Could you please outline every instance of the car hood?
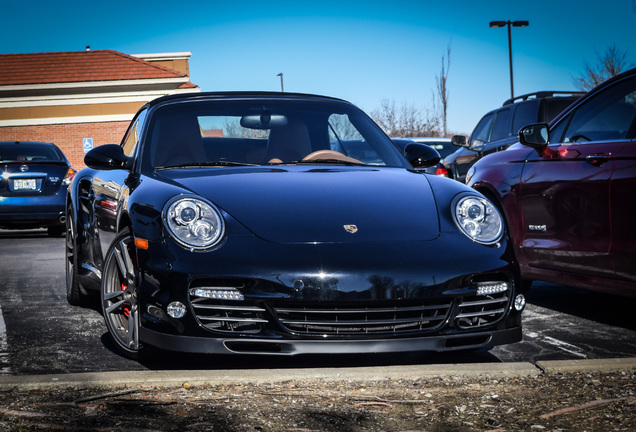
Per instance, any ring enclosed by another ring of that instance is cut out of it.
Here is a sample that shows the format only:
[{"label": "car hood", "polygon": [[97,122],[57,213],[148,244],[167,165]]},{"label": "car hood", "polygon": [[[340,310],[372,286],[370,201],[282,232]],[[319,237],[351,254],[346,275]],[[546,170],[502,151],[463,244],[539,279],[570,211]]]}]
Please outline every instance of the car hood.
[{"label": "car hood", "polygon": [[438,237],[440,229],[437,209],[433,193],[426,175],[398,168],[391,168],[290,166],[286,167],[257,167],[202,169],[181,169],[160,172],[162,176],[211,201],[258,236],[268,241],[288,243],[311,243],[428,241]]}]

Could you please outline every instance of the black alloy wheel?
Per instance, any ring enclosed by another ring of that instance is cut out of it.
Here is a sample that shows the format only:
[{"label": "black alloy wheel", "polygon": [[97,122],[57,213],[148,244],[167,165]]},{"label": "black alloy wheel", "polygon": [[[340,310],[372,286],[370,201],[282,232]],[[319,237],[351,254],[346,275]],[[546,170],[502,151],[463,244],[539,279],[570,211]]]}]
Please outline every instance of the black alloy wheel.
[{"label": "black alloy wheel", "polygon": [[119,351],[126,357],[138,360],[142,347],[139,341],[139,332],[140,324],[137,297],[137,283],[138,273],[136,265],[136,255],[134,249],[134,239],[127,227],[116,236],[108,251],[106,256],[102,280],[101,293],[103,315],[108,330]]},{"label": "black alloy wheel", "polygon": [[66,291],[68,303],[75,306],[83,306],[86,300],[84,294],[82,294],[77,275],[78,265],[77,233],[75,227],[74,212],[71,206],[67,209],[66,230],[66,239],[65,252],[66,258],[65,262],[66,272]]}]

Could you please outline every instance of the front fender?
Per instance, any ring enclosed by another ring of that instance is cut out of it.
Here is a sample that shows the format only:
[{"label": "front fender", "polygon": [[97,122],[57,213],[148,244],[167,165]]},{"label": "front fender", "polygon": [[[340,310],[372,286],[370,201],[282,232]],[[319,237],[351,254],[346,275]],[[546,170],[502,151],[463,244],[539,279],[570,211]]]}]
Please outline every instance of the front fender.
[{"label": "front fender", "polygon": [[501,211],[505,220],[512,243],[514,254],[517,260],[521,264],[526,262],[521,247],[525,234],[518,198],[519,189],[521,185],[521,178],[525,164],[526,157],[534,151],[525,147],[520,147],[516,149],[511,149],[490,155],[477,162],[471,169],[468,185],[483,194],[492,201]]}]

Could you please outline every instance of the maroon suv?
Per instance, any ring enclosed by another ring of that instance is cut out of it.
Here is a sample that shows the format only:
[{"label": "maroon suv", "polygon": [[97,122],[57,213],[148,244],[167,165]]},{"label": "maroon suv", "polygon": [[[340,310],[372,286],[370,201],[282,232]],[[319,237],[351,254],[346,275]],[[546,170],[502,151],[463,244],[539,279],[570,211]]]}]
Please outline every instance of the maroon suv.
[{"label": "maroon suv", "polygon": [[467,183],[491,198],[505,214],[515,248],[516,255],[524,281],[541,280],[636,297],[636,69],[632,69],[605,82],[584,96],[550,123],[526,126],[519,131],[519,142],[507,150],[489,155],[475,164],[467,176]]}]

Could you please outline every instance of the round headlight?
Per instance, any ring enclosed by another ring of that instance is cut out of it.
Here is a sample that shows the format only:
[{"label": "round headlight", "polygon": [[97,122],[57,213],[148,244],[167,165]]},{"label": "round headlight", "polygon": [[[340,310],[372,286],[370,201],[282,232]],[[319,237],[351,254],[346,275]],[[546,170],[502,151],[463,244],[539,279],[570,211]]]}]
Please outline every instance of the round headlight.
[{"label": "round headlight", "polygon": [[215,206],[199,198],[191,197],[181,197],[173,200],[168,203],[164,211],[164,221],[169,232],[176,241],[186,247],[198,250],[206,249],[213,246],[219,242],[224,233],[224,223],[219,211]]},{"label": "round headlight", "polygon": [[495,243],[501,239],[503,232],[503,219],[494,205],[485,198],[471,195],[472,196],[466,196],[455,202],[454,215],[456,223],[463,233],[476,242],[484,244],[491,244]]}]

